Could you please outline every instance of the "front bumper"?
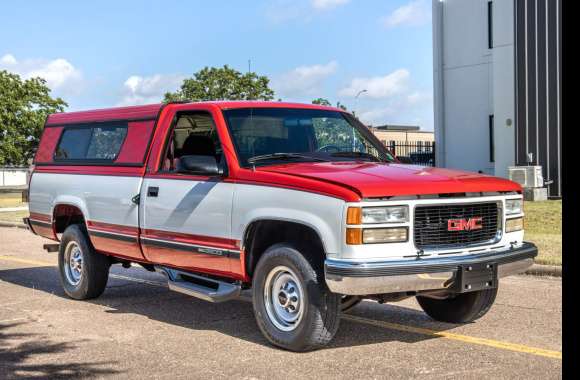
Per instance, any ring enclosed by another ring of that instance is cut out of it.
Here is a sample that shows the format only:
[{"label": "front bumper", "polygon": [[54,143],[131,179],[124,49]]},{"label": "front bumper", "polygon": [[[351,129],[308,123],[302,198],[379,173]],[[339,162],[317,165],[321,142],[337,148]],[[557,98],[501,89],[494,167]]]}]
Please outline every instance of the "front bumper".
[{"label": "front bumper", "polygon": [[525,241],[521,246],[476,254],[452,257],[448,256],[433,258],[420,258],[408,260],[373,262],[357,262],[350,260],[344,260],[326,259],[325,264],[325,276],[327,285],[332,292],[347,295],[365,295],[401,292],[446,289],[452,289],[457,277],[460,266],[479,264],[496,264],[499,278],[522,272],[533,264],[533,259],[538,253],[536,245]]}]

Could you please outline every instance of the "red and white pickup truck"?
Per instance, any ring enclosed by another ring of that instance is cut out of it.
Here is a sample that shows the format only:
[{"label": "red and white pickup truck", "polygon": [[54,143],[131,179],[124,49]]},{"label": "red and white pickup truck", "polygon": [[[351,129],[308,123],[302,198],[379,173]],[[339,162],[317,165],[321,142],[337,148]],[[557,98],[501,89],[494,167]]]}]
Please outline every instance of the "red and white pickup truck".
[{"label": "red and white pickup truck", "polygon": [[299,352],[328,344],[338,329],[340,313],[366,298],[388,303],[415,296],[426,313],[436,320],[462,324],[485,315],[495,300],[499,278],[525,270],[537,254],[535,245],[523,241],[523,204],[521,186],[507,180],[473,173],[401,164],[354,116],[334,107],[276,102],[207,102],[161,104],[49,115],[36,156],[29,186],[30,214],[28,225],[34,233],[59,242],[45,247],[59,253],[59,271],[66,294],[75,299],[98,297],[105,289],[111,264],[138,264],[166,275],[170,289],[215,302],[236,299],[244,289],[251,289],[257,324],[270,343]]}]

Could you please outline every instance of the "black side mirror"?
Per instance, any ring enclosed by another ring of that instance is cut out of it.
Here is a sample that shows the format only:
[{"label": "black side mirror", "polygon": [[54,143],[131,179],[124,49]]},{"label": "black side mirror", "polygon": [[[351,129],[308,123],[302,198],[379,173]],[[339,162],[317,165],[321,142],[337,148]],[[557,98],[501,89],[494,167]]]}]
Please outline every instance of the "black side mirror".
[{"label": "black side mirror", "polygon": [[214,156],[192,155],[180,156],[177,168],[178,173],[206,175],[217,175],[224,174],[222,170],[219,166],[215,157]]}]

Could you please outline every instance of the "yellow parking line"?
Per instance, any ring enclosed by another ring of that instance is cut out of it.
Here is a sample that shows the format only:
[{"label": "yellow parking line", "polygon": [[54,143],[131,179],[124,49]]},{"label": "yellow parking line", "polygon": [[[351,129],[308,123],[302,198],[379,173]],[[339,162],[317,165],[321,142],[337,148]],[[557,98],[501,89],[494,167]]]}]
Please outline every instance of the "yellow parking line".
[{"label": "yellow parking line", "polygon": [[30,264],[31,265],[44,267],[45,266],[55,266],[55,264],[47,262],[39,261],[35,260],[23,259],[18,257],[10,256],[0,255],[0,260],[8,261],[26,264]]},{"label": "yellow parking line", "polygon": [[390,329],[400,331],[450,339],[460,341],[467,343],[481,345],[511,351],[525,353],[556,359],[562,359],[562,353],[558,351],[549,350],[517,344],[489,339],[481,338],[458,334],[405,325],[389,322],[374,320],[348,314],[344,314],[342,319]]},{"label": "yellow parking line", "polygon": [[[562,360],[562,353],[558,351],[549,350],[518,344],[458,334],[399,324],[390,322],[373,320],[349,314],[343,314],[342,319],[388,329],[430,336],[450,339],[467,343],[486,346],[511,351]],[[54,264],[35,260],[24,259],[12,256],[8,256],[0,255],[0,260],[9,261],[37,266],[54,266]],[[157,286],[165,286],[163,283],[135,278],[121,275],[111,274],[110,277]]]}]

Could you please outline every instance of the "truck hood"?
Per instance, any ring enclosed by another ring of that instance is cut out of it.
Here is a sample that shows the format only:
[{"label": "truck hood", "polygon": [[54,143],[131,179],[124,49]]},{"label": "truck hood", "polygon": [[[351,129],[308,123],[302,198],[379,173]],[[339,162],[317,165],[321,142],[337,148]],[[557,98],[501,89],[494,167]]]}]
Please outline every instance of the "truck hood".
[{"label": "truck hood", "polygon": [[504,179],[487,175],[457,170],[392,163],[356,162],[325,162],[323,163],[298,163],[261,167],[259,171],[270,172],[311,179],[343,186],[351,189],[357,192],[364,198],[410,195],[452,193],[489,192],[508,191],[521,191],[520,184]]}]

